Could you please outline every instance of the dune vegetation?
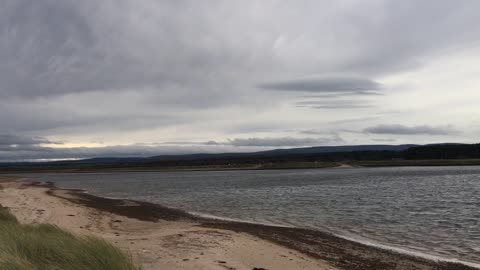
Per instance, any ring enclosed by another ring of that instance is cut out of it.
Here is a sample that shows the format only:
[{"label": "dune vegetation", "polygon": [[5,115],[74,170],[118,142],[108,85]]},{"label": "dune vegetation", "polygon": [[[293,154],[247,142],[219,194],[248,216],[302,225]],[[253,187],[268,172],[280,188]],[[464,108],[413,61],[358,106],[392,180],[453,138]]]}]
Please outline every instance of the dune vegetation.
[{"label": "dune vegetation", "polygon": [[103,270],[141,270],[141,267],[135,266],[130,256],[104,240],[95,237],[87,236],[78,236],[52,225],[44,224],[20,224],[12,213],[4,208],[0,207],[0,269],[5,270],[84,270],[88,269]]}]

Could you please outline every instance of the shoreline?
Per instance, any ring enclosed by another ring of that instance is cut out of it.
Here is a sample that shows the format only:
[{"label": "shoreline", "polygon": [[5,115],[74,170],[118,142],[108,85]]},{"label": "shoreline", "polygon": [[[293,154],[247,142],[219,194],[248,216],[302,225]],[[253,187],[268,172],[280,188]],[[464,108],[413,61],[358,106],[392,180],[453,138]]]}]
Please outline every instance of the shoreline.
[{"label": "shoreline", "polygon": [[[432,261],[451,263],[458,263],[476,269],[480,269],[480,263],[469,262],[456,259],[442,257],[439,255],[434,255],[404,248],[404,247],[385,244],[379,241],[363,237],[355,236],[356,235],[348,236],[347,234],[343,235],[339,233],[331,231],[327,229],[319,229],[313,228],[306,230],[310,230],[332,235],[332,236],[349,241],[361,244],[373,248],[390,251],[403,255],[415,257]],[[205,218],[209,220],[216,220],[222,222],[227,222],[265,226],[295,229],[301,229],[303,228],[287,225],[268,223],[256,222],[210,215],[208,214],[186,212],[200,218]],[[116,199],[122,200],[122,198],[111,198]]]},{"label": "shoreline", "polygon": [[[27,187],[45,189],[46,195],[65,200],[74,204],[99,211],[150,223],[167,222],[192,222],[205,229],[224,230],[242,234],[247,234],[298,252],[325,263],[333,267],[328,269],[432,269],[438,270],[445,269],[467,270],[479,269],[462,264],[445,261],[436,261],[392,250],[393,248],[386,249],[378,246],[374,246],[333,234],[314,230],[264,224],[260,224],[237,221],[222,220],[215,218],[203,217],[178,210],[147,202],[124,199],[107,198],[93,195],[83,190],[62,189],[57,187],[51,182],[42,183],[36,182],[26,183]],[[328,268],[314,268],[318,269],[326,269]]]},{"label": "shoreline", "polygon": [[396,168],[407,167],[469,167],[480,166],[480,159],[468,159],[464,160],[448,159],[443,160],[399,160],[393,161],[387,160],[331,162],[320,162],[284,164],[261,164],[249,166],[240,166],[236,167],[222,166],[210,166],[200,167],[190,166],[168,167],[115,167],[81,168],[70,167],[41,169],[30,167],[18,169],[7,167],[0,167],[0,175],[24,174],[41,173],[104,173],[127,172],[187,172],[244,171],[260,171],[283,170],[336,169],[376,168],[383,168],[392,167]]},{"label": "shoreline", "polygon": [[[329,262],[336,266],[348,269],[357,269],[357,267],[369,267],[369,269],[377,268],[383,263],[361,256],[355,258],[355,262],[349,260],[345,263],[330,259],[336,256],[322,250],[311,251],[312,246],[305,248],[302,245],[310,239],[305,239],[304,235],[317,236],[314,238],[322,238],[334,243],[360,250],[365,249],[373,249],[367,252],[374,252],[384,253],[379,256],[397,256],[403,259],[413,260],[417,263],[433,265],[437,269],[450,269],[453,262],[459,270],[464,264],[467,270],[476,266],[471,265],[467,262],[458,262],[445,259],[435,263],[433,259],[438,257],[426,258],[405,252],[401,252],[394,247],[390,247],[383,245],[368,244],[361,241],[352,239],[331,233],[316,230],[267,224],[261,224],[257,223],[224,219],[212,217],[206,217],[189,213],[182,210],[166,207],[158,204],[140,201],[117,198],[107,198],[91,194],[84,190],[68,190],[73,194],[78,197],[84,202],[72,200],[76,203],[84,204],[86,206],[127,216],[133,218],[150,221],[156,221],[160,219],[167,220],[179,220],[186,219],[197,222],[200,222],[202,226],[209,228],[219,228],[226,229],[238,232],[245,232],[253,235],[294,249],[312,256]],[[124,206],[116,207],[123,204],[126,201],[138,204],[132,211],[126,210]],[[53,189],[59,189],[51,182],[46,184]],[[336,250],[339,253],[346,253],[341,247]],[[281,239],[278,235],[282,235]]]},{"label": "shoreline", "polygon": [[[13,181],[3,181],[0,175],[0,205],[8,208],[22,224],[48,223],[62,228],[79,235],[90,235],[102,238],[130,254],[135,262],[143,266],[143,270],[172,269],[199,270],[247,270],[258,269],[319,270],[334,270],[338,269],[325,262],[285,247],[270,242],[248,234],[213,228],[204,227],[183,212],[147,203],[136,203],[132,201],[97,198],[96,202],[102,203],[102,209],[85,206],[91,198],[85,193],[85,197],[76,196],[82,191],[58,189],[49,184],[44,184]],[[132,215],[136,218],[127,217]]]}]

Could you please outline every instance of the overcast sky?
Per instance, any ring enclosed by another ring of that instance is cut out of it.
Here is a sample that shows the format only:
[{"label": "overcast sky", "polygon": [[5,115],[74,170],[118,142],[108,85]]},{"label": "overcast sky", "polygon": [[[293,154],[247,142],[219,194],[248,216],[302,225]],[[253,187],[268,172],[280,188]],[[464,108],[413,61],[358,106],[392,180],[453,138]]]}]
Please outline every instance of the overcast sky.
[{"label": "overcast sky", "polygon": [[428,143],[447,142],[477,142],[480,131],[480,27],[479,0],[389,0],[296,1],[144,0],[2,0],[0,6],[0,160],[18,160],[91,157],[96,156],[137,156],[200,152],[251,151],[274,148],[325,145]]}]

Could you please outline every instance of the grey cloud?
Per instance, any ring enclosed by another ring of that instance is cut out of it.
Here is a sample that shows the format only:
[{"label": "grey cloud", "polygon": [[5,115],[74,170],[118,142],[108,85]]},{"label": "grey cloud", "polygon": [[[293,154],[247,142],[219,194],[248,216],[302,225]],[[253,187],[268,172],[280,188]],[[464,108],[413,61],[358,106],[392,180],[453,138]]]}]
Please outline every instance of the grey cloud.
[{"label": "grey cloud", "polygon": [[329,124],[339,125],[346,124],[356,123],[360,122],[364,122],[376,120],[379,118],[377,117],[362,117],[364,118],[359,118],[345,119],[333,121],[329,122]]},{"label": "grey cloud", "polygon": [[0,144],[0,161],[25,161],[65,159],[76,159],[100,157],[143,157],[161,155],[230,152],[235,152],[256,151],[281,147],[295,147],[338,144],[343,142],[342,138],[336,134],[320,137],[266,137],[236,138],[223,141],[189,142],[185,141],[157,143],[140,143],[129,145],[123,145],[99,147],[50,147],[45,145],[57,143],[40,137],[34,137],[30,138],[7,135],[1,135],[0,139],[4,138]]},{"label": "grey cloud", "polygon": [[223,146],[212,147],[202,146],[157,146],[135,145],[120,145],[118,146],[95,147],[55,148],[45,147],[39,146],[28,148],[9,149],[5,150],[0,145],[0,161],[32,161],[45,160],[68,159],[81,159],[99,157],[145,157],[159,155],[171,155],[182,154],[203,153],[226,152],[234,152],[239,150],[233,147]]},{"label": "grey cloud", "polygon": [[[398,71],[418,68],[429,58],[439,53],[446,53],[447,49],[451,49],[473,41],[478,41],[479,30],[471,27],[479,21],[473,16],[474,10],[480,7],[480,2],[472,0],[467,0],[460,5],[454,1],[441,1],[427,0],[420,3],[413,1],[382,1],[377,3],[384,9],[378,9],[376,18],[380,20],[380,24],[371,24],[373,20],[365,19],[356,20],[355,30],[351,32],[358,34],[366,34],[362,37],[370,41],[362,44],[354,44],[360,48],[356,53],[365,52],[361,54],[355,54],[356,59],[345,64],[344,68],[348,70],[357,70],[361,69],[366,73],[385,74]],[[364,44],[371,49],[365,50]],[[378,8],[374,3],[371,7]],[[369,30],[363,32],[364,28]]]},{"label": "grey cloud", "polygon": [[[222,66],[229,63],[227,52],[214,43],[212,48],[202,46],[200,37],[208,37],[198,28],[209,29],[208,20],[201,20],[206,23],[186,24],[189,15],[184,12],[187,7],[167,1],[162,2],[150,1],[126,1],[121,4],[116,1],[102,1],[47,0],[42,2],[30,0],[7,0],[0,3],[0,54],[2,58],[0,78],[4,83],[0,90],[0,95],[4,97],[26,97],[33,98],[92,91],[118,90],[147,87],[152,87],[164,92],[178,91],[184,88],[206,86],[211,78],[210,72],[218,73]],[[208,10],[199,5],[198,12],[199,17],[209,16]],[[210,85],[209,89],[223,88],[223,82],[218,82],[214,88]],[[237,53],[232,51],[230,55],[234,57]]]},{"label": "grey cloud", "polygon": [[224,145],[226,144],[219,143],[213,140],[210,140],[205,142],[201,141],[169,141],[161,143],[153,143],[156,145],[214,145],[212,146],[219,145]]},{"label": "grey cloud", "polygon": [[379,134],[408,135],[449,135],[456,134],[459,132],[452,127],[454,126],[435,126],[437,127],[425,125],[415,126],[410,126],[412,127],[401,125],[376,125],[378,126],[369,127],[362,130],[366,133]]},{"label": "grey cloud", "polygon": [[[436,58],[478,41],[480,34],[478,11],[480,2],[475,0],[455,1],[426,0],[343,2],[301,0],[282,3],[278,1],[207,1],[111,0],[5,0],[0,2],[0,86],[0,126],[4,132],[14,134],[39,134],[43,136],[67,137],[72,134],[98,138],[103,131],[118,132],[125,138],[132,133],[132,143],[142,139],[134,136],[136,130],[159,129],[163,127],[195,125],[201,121],[207,123],[216,121],[219,115],[232,118],[239,117],[237,111],[261,111],[269,115],[291,99],[291,93],[315,96],[320,99],[350,99],[346,101],[295,104],[320,109],[362,109],[375,105],[361,100],[391,94],[385,91],[380,79],[401,71],[410,72]],[[193,131],[197,135],[210,132],[236,137],[249,131],[247,122],[243,130],[229,130],[230,123]],[[103,138],[107,144],[116,144],[115,137]],[[302,128],[306,121],[295,126],[282,128]],[[333,121],[337,115],[324,115]],[[192,140],[207,140],[201,137]]]},{"label": "grey cloud", "polygon": [[297,132],[301,134],[312,135],[321,135],[327,133],[324,131],[322,131],[311,129],[307,130],[301,130]]},{"label": "grey cloud", "polygon": [[293,147],[298,146],[307,146],[322,145],[334,143],[338,143],[343,141],[339,136],[333,136],[335,137],[300,138],[290,137],[268,138],[269,137],[261,138],[238,138],[230,140],[226,143],[235,146],[251,146],[274,147],[284,147],[289,146]]},{"label": "grey cloud", "polygon": [[390,138],[376,138],[378,139],[373,139],[373,141],[377,142],[381,142],[386,143],[384,142],[391,143],[396,142],[396,139]]},{"label": "grey cloud", "polygon": [[34,144],[16,147],[0,146],[0,161],[27,161],[44,160],[67,159],[78,159],[100,157],[145,157],[159,155],[172,155],[183,154],[206,153],[231,152],[257,151],[266,149],[272,149],[276,147],[285,147],[308,146],[334,144],[342,142],[341,138],[333,136],[334,137],[316,138],[298,138],[288,137],[266,138],[238,138],[220,142],[215,141],[199,142],[171,142],[156,144],[140,144],[97,147],[53,148]]},{"label": "grey cloud", "polygon": [[55,98],[43,99],[32,101],[19,100],[0,101],[2,112],[0,116],[0,124],[3,130],[9,133],[39,134],[46,136],[54,132],[69,133],[80,133],[86,130],[90,132],[109,131],[115,131],[129,129],[152,129],[160,126],[165,127],[174,124],[178,124],[194,120],[194,116],[183,117],[180,113],[172,113],[167,110],[160,110],[153,105],[135,106],[143,100],[134,95],[130,95],[123,93],[117,93],[113,101],[107,93],[85,94],[79,95],[69,95]]},{"label": "grey cloud", "polygon": [[325,101],[313,100],[311,101],[303,101],[297,102],[294,104],[298,107],[307,107],[317,109],[357,109],[370,108],[374,106],[369,102],[361,100],[331,100]]},{"label": "grey cloud", "polygon": [[46,152],[52,151],[53,149],[48,147],[44,147],[36,145],[0,145],[0,152],[9,153],[29,152],[41,153],[43,154]]},{"label": "grey cloud", "polygon": [[54,92],[86,90],[82,85],[92,83],[92,78],[87,79],[84,64],[92,59],[88,54],[89,49],[93,46],[94,38],[82,15],[75,8],[71,1],[55,1],[49,0],[40,2],[20,0],[8,1],[2,1],[0,11],[1,18],[0,37],[0,54],[5,61],[0,66],[1,73],[0,77],[4,83],[0,90],[1,96],[41,96],[50,92]]},{"label": "grey cloud", "polygon": [[327,98],[328,99],[332,99],[342,97],[368,97],[383,96],[384,94],[379,92],[365,91],[357,91],[359,92],[355,92],[335,93],[330,93],[319,95],[321,94],[315,95],[306,95],[299,97],[302,98],[319,98],[323,99]]},{"label": "grey cloud", "polygon": [[[447,1],[391,1],[361,5],[353,3],[334,5],[327,1],[302,1],[279,5],[276,1],[268,2],[247,1],[224,3],[213,1],[208,4],[191,1],[182,2],[146,0],[142,1],[127,0],[120,2],[112,0],[99,1],[51,0],[5,0],[0,5],[0,78],[3,83],[0,92],[2,96],[37,97],[89,91],[150,87],[164,93],[177,92],[179,88],[188,93],[203,92],[210,102],[221,96],[235,100],[234,96],[223,93],[234,85],[239,85],[239,89],[262,78],[280,78],[292,73],[294,78],[316,74],[359,74],[360,77],[339,77],[267,83],[261,86],[269,89],[305,91],[362,91],[378,89],[380,85],[368,78],[417,65],[421,56],[478,39],[477,17],[478,1],[464,1],[460,4]],[[198,101],[198,95],[188,102],[195,105]],[[317,18],[322,18],[329,23],[320,22]]]},{"label": "grey cloud", "polygon": [[285,129],[286,123],[280,119],[273,119],[268,121],[260,121],[253,123],[242,124],[238,124],[231,126],[225,128],[224,131],[228,133],[235,134],[255,133],[262,132],[266,132],[270,133],[279,131],[283,131]]},{"label": "grey cloud", "polygon": [[0,162],[23,161],[38,161],[64,159],[80,159],[100,157],[146,157],[160,155],[174,155],[204,153],[235,152],[247,152],[264,150],[265,147],[306,145],[330,141],[327,139],[319,139],[271,138],[260,138],[238,139],[229,140],[222,142],[211,141],[203,142],[176,142],[154,143],[139,143],[128,145],[118,145],[99,147],[50,147],[44,145],[55,144],[62,144],[39,137],[28,137],[9,135],[0,135]]},{"label": "grey cloud", "polygon": [[29,145],[50,144],[61,144],[58,142],[53,142],[45,138],[39,137],[32,137],[15,135],[7,134],[0,134],[0,144],[1,146],[20,145]]},{"label": "grey cloud", "polygon": [[271,90],[290,91],[313,92],[324,92],[328,93],[349,92],[364,93],[370,91],[381,90],[381,84],[369,79],[354,77],[325,77],[323,78],[307,79],[276,82],[260,84],[259,87],[263,89]]},{"label": "grey cloud", "polygon": [[61,142],[55,142],[42,137],[33,137],[17,135],[5,134],[0,134],[0,152],[10,152],[8,153],[25,151],[34,152],[47,152],[51,150],[51,147],[46,147],[43,145],[49,145],[56,144],[58,145],[63,143]]},{"label": "grey cloud", "polygon": [[[246,69],[254,66],[261,67],[260,74],[286,67],[271,60],[271,47],[280,35],[292,35],[292,42],[296,42],[295,32],[304,27],[309,39],[304,42],[312,42],[319,48],[324,41],[323,34],[335,31],[331,28],[315,27],[302,20],[293,22],[279,6],[266,4],[259,5],[266,10],[271,8],[280,9],[273,13],[281,19],[285,17],[285,30],[278,32],[269,22],[266,14],[251,18],[240,8],[231,18],[231,24],[220,24],[223,13],[238,8],[237,4],[225,4],[213,9],[203,7],[210,6],[187,1],[180,5],[167,1],[126,1],[122,4],[112,1],[103,1],[100,5],[97,1],[47,0],[42,2],[29,0],[11,0],[2,2],[0,37],[2,41],[0,48],[3,61],[1,78],[5,86],[0,91],[5,96],[27,96],[34,97],[84,91],[155,87],[167,92],[170,86],[190,87],[211,86],[213,81],[219,89],[231,84],[232,74],[251,76]],[[392,31],[384,25],[368,25],[369,21],[357,21],[359,16],[347,16],[334,25],[341,30],[356,22],[361,26],[351,32],[341,31],[344,35],[338,37],[338,43],[345,44],[354,36],[362,36],[371,41],[363,44],[353,44],[335,53],[326,45],[320,55],[342,55],[342,50],[354,55],[346,59],[340,56],[325,62],[315,60],[311,51],[296,51],[297,56],[311,58],[304,66],[313,65],[306,73],[311,73],[316,70],[342,73],[349,72],[361,74],[371,68],[382,68],[389,71],[388,66],[412,66],[403,62],[416,62],[415,56],[429,51],[434,46],[447,46],[459,42],[454,35],[465,28],[461,41],[475,35],[474,31],[468,32],[467,22],[472,22],[471,14],[461,5],[427,1],[419,7],[406,0],[401,3],[387,3],[384,8],[391,27],[406,31]],[[309,91],[356,91],[377,89],[379,84],[369,79],[344,76],[338,77],[268,83],[262,86],[271,89]],[[430,3],[435,3],[435,19],[452,13],[450,25],[442,21],[431,30],[424,16],[413,17],[417,31],[411,31],[402,16],[407,13],[424,14],[421,8],[430,9]],[[305,16],[310,16],[324,4],[320,0],[318,4],[298,4]],[[257,30],[259,34],[239,37],[233,29]],[[368,14],[371,10],[357,9],[354,14]],[[260,22],[263,28],[256,28],[247,22]],[[197,24],[190,24],[191,15],[195,15]],[[237,38],[244,41],[239,47]],[[244,8],[248,8],[252,3],[246,3]],[[311,10],[305,10],[306,6],[311,6]],[[261,41],[254,38],[261,35]],[[295,69],[305,69],[301,65]]]},{"label": "grey cloud", "polygon": [[[335,143],[340,143],[344,140],[337,134],[332,134],[328,136],[318,137],[261,137],[239,138],[229,139],[225,141],[215,141],[211,140],[206,142],[167,142],[164,144],[181,145],[209,145],[243,147],[286,147],[309,146],[330,144]],[[306,134],[314,135],[318,135],[321,133],[315,133],[303,133]]]}]

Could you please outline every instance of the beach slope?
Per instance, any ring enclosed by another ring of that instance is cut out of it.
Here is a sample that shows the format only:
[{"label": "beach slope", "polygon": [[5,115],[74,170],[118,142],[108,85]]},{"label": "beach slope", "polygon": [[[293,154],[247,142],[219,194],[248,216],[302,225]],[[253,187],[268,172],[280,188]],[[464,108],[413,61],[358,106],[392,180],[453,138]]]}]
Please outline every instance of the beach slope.
[{"label": "beach slope", "polygon": [[[1,184],[0,197],[0,204],[10,209],[22,223],[50,223],[78,234],[87,234],[101,237],[131,253],[136,261],[143,265],[146,270],[161,269],[240,269],[337,269],[322,261],[248,234],[234,232],[230,230],[203,227],[197,222],[187,219],[172,216],[154,222],[115,214],[110,212],[88,207],[71,201],[79,199],[68,191],[23,183],[7,181],[6,177]],[[126,210],[129,206],[125,205]]]},{"label": "beach slope", "polygon": [[131,253],[136,261],[146,269],[206,269],[251,270],[257,269],[282,270],[308,269],[325,270],[341,269],[356,270],[394,269],[439,270],[470,270],[475,268],[456,263],[440,262],[412,256],[370,246],[338,237],[328,233],[313,230],[237,222],[197,217],[182,211],[151,203],[131,200],[98,197],[78,190],[68,190],[57,188],[51,183],[37,183],[10,178],[0,177],[0,204],[11,209],[21,223],[50,223],[80,234],[87,234],[102,237],[119,247]]}]

